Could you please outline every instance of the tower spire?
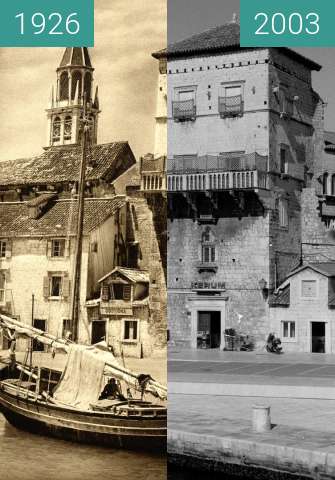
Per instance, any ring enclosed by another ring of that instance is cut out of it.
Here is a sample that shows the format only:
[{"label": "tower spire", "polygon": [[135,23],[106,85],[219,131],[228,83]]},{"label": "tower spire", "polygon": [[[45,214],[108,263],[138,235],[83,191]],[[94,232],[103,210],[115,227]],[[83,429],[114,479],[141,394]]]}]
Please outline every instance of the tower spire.
[{"label": "tower spire", "polygon": [[90,119],[91,131],[90,137],[93,143],[97,143],[97,128],[99,109],[99,103],[97,91],[93,102],[92,95],[93,74],[94,70],[91,60],[89,51],[87,47],[67,47],[63,53],[60,64],[57,69],[57,87],[56,92],[51,92],[50,104],[47,111],[48,121],[48,128],[47,147],[74,144],[80,144],[81,131],[80,120],[83,115],[84,107],[84,98],[86,98],[86,105],[88,118]]}]

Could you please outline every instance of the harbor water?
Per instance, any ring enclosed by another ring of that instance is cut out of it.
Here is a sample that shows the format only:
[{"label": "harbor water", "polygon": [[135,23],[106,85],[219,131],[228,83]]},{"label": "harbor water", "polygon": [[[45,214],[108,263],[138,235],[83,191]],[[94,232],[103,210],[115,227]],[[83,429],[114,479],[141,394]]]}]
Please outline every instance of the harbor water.
[{"label": "harbor water", "polygon": [[36,435],[16,429],[7,422],[0,413],[0,480],[88,480],[92,479],[107,480],[128,480],[132,478],[139,480],[166,480],[166,457],[146,453],[107,449],[94,446],[82,445],[42,436]]}]

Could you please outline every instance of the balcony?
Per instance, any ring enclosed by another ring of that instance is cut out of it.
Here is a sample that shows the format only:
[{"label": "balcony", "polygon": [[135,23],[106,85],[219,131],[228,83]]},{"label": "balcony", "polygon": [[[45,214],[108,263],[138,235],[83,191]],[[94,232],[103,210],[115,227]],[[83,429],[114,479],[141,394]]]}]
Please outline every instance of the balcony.
[{"label": "balcony", "polygon": [[218,269],[218,264],[215,262],[206,262],[202,261],[197,263],[197,268],[199,272],[199,273],[207,271],[208,272],[210,271],[215,273]]},{"label": "balcony", "polygon": [[194,98],[189,100],[177,101],[173,101],[172,104],[172,115],[174,120],[178,122],[189,121],[194,121],[196,117],[196,107]]},{"label": "balcony", "polygon": [[166,190],[166,174],[165,169],[166,161],[166,157],[160,157],[155,159],[152,155],[148,155],[140,159],[141,190],[141,191],[150,193],[165,192]]},{"label": "balcony", "polygon": [[235,157],[227,156],[223,155],[217,156],[189,157],[189,156],[175,158],[168,161],[168,192],[208,191],[233,190],[267,189],[267,157],[253,153],[251,154],[245,154]]},{"label": "balcony", "polygon": [[230,97],[218,97],[218,107],[221,118],[233,117],[242,116],[244,109],[244,103],[242,99],[242,95],[238,95]]}]

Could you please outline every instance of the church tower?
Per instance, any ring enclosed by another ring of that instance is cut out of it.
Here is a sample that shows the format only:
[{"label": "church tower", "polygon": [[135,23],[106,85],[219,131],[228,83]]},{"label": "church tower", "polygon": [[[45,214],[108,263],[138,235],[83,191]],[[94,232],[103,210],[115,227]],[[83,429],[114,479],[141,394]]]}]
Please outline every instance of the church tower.
[{"label": "church tower", "polygon": [[73,145],[80,144],[82,129],[82,124],[80,120],[82,118],[84,109],[84,98],[86,98],[87,114],[90,120],[91,130],[91,144],[97,144],[97,134],[99,107],[98,88],[96,88],[94,99],[92,95],[93,70],[88,50],[86,47],[72,47],[65,50],[62,60],[57,70],[57,85],[56,89],[52,88],[49,107],[47,110],[48,126],[47,133],[47,148],[54,146]]}]

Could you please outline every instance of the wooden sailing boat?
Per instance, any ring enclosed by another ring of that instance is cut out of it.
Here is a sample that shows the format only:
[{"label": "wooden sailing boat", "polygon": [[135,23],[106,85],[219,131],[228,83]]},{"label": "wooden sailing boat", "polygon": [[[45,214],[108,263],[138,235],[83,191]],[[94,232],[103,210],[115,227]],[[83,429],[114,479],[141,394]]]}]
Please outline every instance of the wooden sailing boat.
[{"label": "wooden sailing boat", "polygon": [[[77,344],[67,339],[61,339],[22,323],[0,313],[0,328],[11,338],[13,347],[16,338],[23,337],[31,344],[32,338],[48,346],[55,352],[59,349],[69,355],[64,371],[58,371],[42,366],[35,367],[28,362],[29,348],[24,363],[16,362],[14,349],[1,371],[0,390],[0,409],[8,421],[17,427],[37,433],[47,434],[69,440],[99,444],[111,447],[166,451],[166,409],[165,402],[167,389],[147,375],[138,375],[120,365],[105,345],[86,346]],[[72,340],[77,340],[79,320],[80,284],[86,160],[86,146],[88,127],[84,112],[83,145],[79,187],[77,237],[72,310]],[[112,378],[117,387],[115,394],[100,400],[99,396],[107,378]],[[148,396],[155,397],[148,400]]]}]

